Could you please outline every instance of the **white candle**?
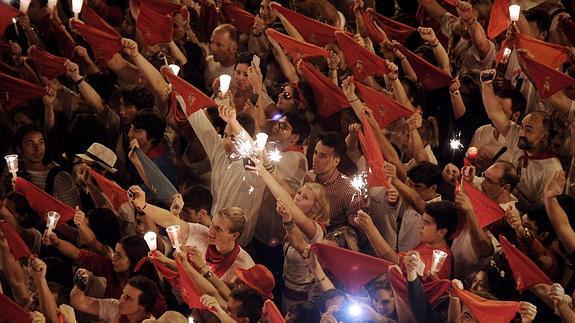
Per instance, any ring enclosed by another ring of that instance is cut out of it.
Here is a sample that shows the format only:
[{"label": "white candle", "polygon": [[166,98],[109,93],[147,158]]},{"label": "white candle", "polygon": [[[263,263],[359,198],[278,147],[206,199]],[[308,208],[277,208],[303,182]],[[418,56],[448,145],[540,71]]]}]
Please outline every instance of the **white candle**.
[{"label": "white candle", "polygon": [[256,146],[259,151],[263,151],[267,142],[268,136],[266,133],[260,133],[256,134]]},{"label": "white candle", "polygon": [[81,12],[83,3],[83,0],[72,0],[72,10],[74,13],[74,18],[77,19],[78,19],[79,13]]},{"label": "white candle", "polygon": [[431,270],[431,274],[439,272],[448,254],[443,251],[439,250],[433,250],[433,260]]},{"label": "white candle", "polygon": [[177,76],[180,70],[180,67],[178,65],[174,64],[170,64],[168,67],[170,68],[173,73],[173,74]]},{"label": "white candle", "polygon": [[155,232],[149,231],[151,232],[147,232],[144,236],[144,238],[151,252],[152,251],[157,250],[157,236]]},{"label": "white candle", "polygon": [[166,228],[167,233],[172,245],[176,250],[178,252],[182,251],[181,250],[180,248],[181,246],[179,234],[180,230],[180,226],[178,225],[173,225]]},{"label": "white candle", "polygon": [[219,78],[220,82],[220,91],[224,96],[229,89],[229,88],[231,80],[231,76],[226,74],[222,74]]},{"label": "white candle", "polygon": [[19,9],[22,13],[27,14],[28,9],[31,2],[31,0],[20,0],[20,5]]},{"label": "white candle", "polygon": [[519,19],[521,8],[519,5],[515,4],[509,6],[509,12],[510,20],[513,22],[517,22]]},{"label": "white candle", "polygon": [[12,18],[12,22],[14,25],[16,35],[19,36],[19,31],[16,18]]},{"label": "white candle", "polygon": [[47,234],[50,235],[52,231],[56,226],[60,217],[60,214],[54,211],[49,211],[47,214]]},{"label": "white candle", "polygon": [[13,179],[15,179],[17,178],[18,166],[18,155],[14,154],[10,155],[5,156],[5,158],[9,172],[12,174]]}]

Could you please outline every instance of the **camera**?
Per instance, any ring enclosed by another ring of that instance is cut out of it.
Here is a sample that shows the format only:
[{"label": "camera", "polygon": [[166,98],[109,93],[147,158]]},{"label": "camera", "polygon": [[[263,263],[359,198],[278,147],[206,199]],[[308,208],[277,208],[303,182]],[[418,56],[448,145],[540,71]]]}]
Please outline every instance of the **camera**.
[{"label": "camera", "polygon": [[491,70],[486,70],[481,72],[480,77],[481,83],[487,83],[492,82],[495,77],[496,73],[496,70],[494,69],[489,69]]},{"label": "camera", "polygon": [[87,287],[86,282],[79,271],[77,271],[74,277],[74,280],[75,284],[80,290],[85,291]]}]

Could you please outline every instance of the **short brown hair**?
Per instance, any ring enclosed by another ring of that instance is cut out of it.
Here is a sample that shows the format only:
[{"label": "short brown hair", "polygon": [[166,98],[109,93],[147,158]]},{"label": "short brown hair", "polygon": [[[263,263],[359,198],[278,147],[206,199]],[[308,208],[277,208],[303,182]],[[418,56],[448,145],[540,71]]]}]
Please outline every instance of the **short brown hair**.
[{"label": "short brown hair", "polygon": [[217,211],[218,215],[223,217],[230,225],[230,230],[229,228],[230,233],[242,233],[245,227],[247,220],[244,212],[241,208],[235,207],[229,207],[227,208],[223,208]]}]

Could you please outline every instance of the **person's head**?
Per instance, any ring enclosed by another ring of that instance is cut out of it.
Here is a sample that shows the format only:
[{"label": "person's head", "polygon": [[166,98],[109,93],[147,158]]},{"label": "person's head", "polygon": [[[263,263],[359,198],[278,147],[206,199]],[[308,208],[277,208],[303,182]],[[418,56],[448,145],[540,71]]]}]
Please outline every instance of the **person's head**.
[{"label": "person's head", "polygon": [[129,280],[127,285],[124,288],[121,296],[119,300],[119,311],[121,315],[135,315],[143,319],[146,314],[150,313],[152,310],[160,293],[155,282],[146,277],[140,276],[134,276]]},{"label": "person's head", "polygon": [[145,151],[160,143],[164,135],[166,125],[165,120],[152,110],[144,110],[137,112],[133,119],[128,135],[130,140],[136,139],[139,145],[139,147]]},{"label": "person's head", "polygon": [[30,226],[32,222],[33,218],[37,217],[37,213],[32,209],[28,200],[23,194],[13,191],[8,194],[4,200],[4,205],[12,214],[16,219],[16,220],[22,227],[26,228]]},{"label": "person's head", "polygon": [[518,148],[531,153],[541,152],[551,148],[551,143],[554,135],[552,121],[546,114],[545,112],[537,111],[538,112],[533,112],[524,117],[521,124],[521,128],[519,135]]},{"label": "person's head", "polygon": [[[251,138],[253,138],[255,134],[255,120],[250,115],[243,113],[239,113],[236,118],[240,125],[244,128]],[[223,142],[225,151],[228,156],[232,155],[236,150],[234,143],[235,137],[230,125],[226,125],[224,131]]]},{"label": "person's head", "polygon": [[248,71],[252,61],[254,54],[247,52],[243,52],[238,55],[238,58],[236,62],[234,78],[234,83],[237,90],[241,92],[252,91],[252,86],[248,79]]},{"label": "person's head", "polygon": [[235,62],[238,50],[239,38],[239,31],[232,24],[221,24],[213,30],[210,40],[210,52],[213,56],[214,61],[224,63]]},{"label": "person's head", "polygon": [[328,224],[330,213],[330,201],[324,188],[321,184],[315,183],[306,183],[296,194],[294,197],[294,201],[301,211],[309,217],[319,223]]},{"label": "person's head", "polygon": [[209,228],[208,235],[208,243],[216,246],[217,247],[228,246],[236,241],[244,230],[247,219],[243,210],[237,207],[230,207],[226,208],[223,208],[219,210],[214,214],[212,223]]},{"label": "person's head", "polygon": [[15,148],[17,152],[25,162],[33,164],[43,163],[45,155],[46,149],[45,137],[41,128],[34,124],[27,124],[18,128],[15,134]]},{"label": "person's head", "polygon": [[143,237],[136,235],[129,236],[125,236],[116,244],[112,260],[114,271],[118,273],[127,273],[132,274],[134,268],[140,259],[147,256],[149,249]]},{"label": "person's head", "polygon": [[353,228],[349,226],[345,225],[333,230],[328,232],[324,237],[323,243],[333,246],[348,249],[354,251],[359,251],[358,240],[357,234]]},{"label": "person's head", "polygon": [[332,174],[336,169],[340,162],[342,157],[346,154],[346,145],[343,137],[336,133],[329,133],[320,137],[320,139],[316,145],[313,157],[313,170],[317,176],[324,176]]},{"label": "person's head", "polygon": [[211,210],[213,199],[209,189],[206,187],[200,185],[196,185],[189,188],[182,194],[182,197],[184,202],[184,206],[180,215],[180,216],[184,221],[194,223],[199,223],[202,218],[211,214]]},{"label": "person's head", "polygon": [[313,304],[303,303],[296,303],[291,306],[288,310],[286,314],[285,319],[287,323],[310,322],[319,322],[321,317],[320,318],[320,313],[318,307]]},{"label": "person's head", "polygon": [[325,292],[318,297],[317,303],[321,313],[325,313],[331,305],[336,305],[340,307],[347,301],[347,297],[345,293],[338,289],[332,289]]},{"label": "person's head", "polygon": [[257,264],[247,269],[236,268],[235,271],[237,277],[234,283],[234,289],[237,289],[247,287],[252,289],[256,291],[261,295],[267,299],[274,299],[273,290],[275,286],[275,280],[272,272],[266,267],[260,264]]},{"label": "person's head", "polygon": [[522,218],[523,226],[529,230],[533,236],[533,237],[538,239],[544,246],[548,246],[556,237],[556,233],[553,227],[550,222],[544,205],[540,204],[536,204],[529,207],[527,211]]},{"label": "person's head", "polygon": [[395,307],[394,294],[392,289],[388,281],[385,281],[375,284],[371,290],[370,297],[372,302],[372,306],[378,314],[382,315],[387,317],[395,311]]},{"label": "person's head", "polygon": [[284,113],[301,110],[305,110],[308,106],[308,102],[309,103],[313,102],[313,93],[311,89],[308,84],[304,81],[298,81],[296,85],[288,83],[283,85],[280,90],[278,94],[277,103],[277,109]]},{"label": "person's head", "polygon": [[255,290],[248,288],[239,288],[231,292],[228,304],[229,308],[229,312],[232,319],[239,323],[256,323],[260,320],[265,299]]},{"label": "person's head", "polygon": [[487,293],[492,295],[500,299],[506,299],[511,295],[510,291],[514,289],[510,281],[505,277],[509,275],[503,271],[493,262],[490,264],[486,264],[476,271],[472,280],[470,290],[474,292]]},{"label": "person's head", "polygon": [[260,4],[259,13],[260,19],[261,17],[263,21],[266,26],[268,26],[274,22],[277,18],[272,12],[270,6],[271,1],[269,0],[262,0]]},{"label": "person's head", "polygon": [[491,166],[483,173],[484,180],[481,185],[481,189],[491,200],[497,201],[502,194],[506,193],[510,194],[518,183],[517,173],[515,167],[512,163],[504,161],[498,161]]},{"label": "person's head", "polygon": [[119,224],[118,219],[114,211],[108,208],[97,208],[86,213],[86,217],[88,220],[88,225],[95,235],[98,241],[107,246],[113,248],[121,238],[121,233],[119,229]]},{"label": "person's head", "polygon": [[411,168],[407,173],[409,186],[415,190],[424,200],[429,200],[435,198],[437,195],[436,191],[438,186],[442,183],[443,180],[440,167],[429,162],[422,162]]},{"label": "person's head", "polygon": [[525,98],[521,92],[517,90],[513,89],[503,89],[497,93],[498,101],[506,116],[511,120],[515,122],[519,121],[520,117],[526,109],[526,105],[527,103]]},{"label": "person's head", "polygon": [[152,110],[154,106],[154,96],[152,92],[146,87],[141,86],[129,90],[125,90],[121,92],[120,101],[120,109],[119,114],[121,121],[123,125],[128,125],[132,123],[132,120],[138,111],[145,110]]},{"label": "person's head", "polygon": [[458,221],[457,212],[451,201],[440,201],[438,202],[433,202],[426,204],[424,213],[422,216],[419,227],[420,231],[420,242],[436,243],[442,241],[442,240],[449,241],[456,229]]},{"label": "person's head", "polygon": [[294,112],[288,112],[272,127],[271,140],[277,141],[282,148],[285,149],[297,145],[303,145],[310,133],[311,129],[307,120],[304,116]]},{"label": "person's head", "polygon": [[551,24],[551,18],[549,14],[545,10],[538,8],[534,8],[524,13],[524,15],[530,26],[532,31],[535,33],[535,38],[542,40],[546,40],[548,35]]}]

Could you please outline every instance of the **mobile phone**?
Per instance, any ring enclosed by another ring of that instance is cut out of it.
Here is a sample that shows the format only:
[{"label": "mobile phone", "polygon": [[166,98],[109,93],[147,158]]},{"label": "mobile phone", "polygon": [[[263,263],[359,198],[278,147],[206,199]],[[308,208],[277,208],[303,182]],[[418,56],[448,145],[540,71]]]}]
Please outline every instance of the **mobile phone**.
[{"label": "mobile phone", "polygon": [[503,53],[502,58],[500,62],[504,64],[508,62],[509,57],[512,51],[511,49],[507,48],[505,48]]},{"label": "mobile phone", "polygon": [[254,54],[252,59],[252,63],[254,66],[255,67],[259,69],[260,67],[260,58],[259,56]]},{"label": "mobile phone", "polygon": [[133,192],[129,190],[127,191],[127,195],[129,199],[130,200],[134,200],[135,196]]},{"label": "mobile phone", "polygon": [[492,82],[495,77],[496,73],[496,71],[495,69],[491,69],[489,70],[481,71],[480,77],[481,83],[487,83]]},{"label": "mobile phone", "polygon": [[258,100],[259,96],[259,94],[255,93],[253,93],[250,97],[250,102],[255,106]]},{"label": "mobile phone", "polygon": [[85,291],[86,287],[87,287],[86,283],[83,278],[80,272],[78,270],[75,275],[74,280],[75,284],[80,290]]}]

